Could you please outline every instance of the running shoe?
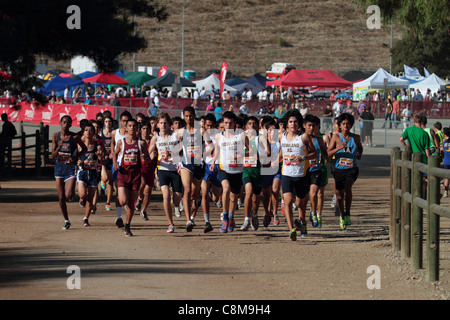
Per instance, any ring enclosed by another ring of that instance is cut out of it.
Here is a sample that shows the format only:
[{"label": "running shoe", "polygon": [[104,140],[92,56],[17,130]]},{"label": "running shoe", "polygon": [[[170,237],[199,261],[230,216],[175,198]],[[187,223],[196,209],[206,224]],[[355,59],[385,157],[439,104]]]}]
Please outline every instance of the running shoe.
[{"label": "running shoe", "polygon": [[292,208],[294,211],[298,209],[298,207],[296,203],[295,202],[292,204]]},{"label": "running shoe", "polygon": [[233,232],[235,227],[235,223],[234,219],[230,219],[228,225],[228,232]]},{"label": "running shoe", "polygon": [[133,235],[130,228],[130,225],[126,225],[124,229],[125,235],[128,237],[132,237]]},{"label": "running shoe", "polygon": [[306,223],[302,223],[300,233],[301,231],[301,237],[305,237],[307,234],[307,225]]},{"label": "running shoe", "polygon": [[241,198],[238,198],[237,201],[237,209],[240,209],[238,208],[242,207],[242,203]]},{"label": "running shoe", "polygon": [[102,190],[106,190],[106,184],[102,181],[101,180],[100,185]]},{"label": "running shoe", "polygon": [[446,190],[443,195],[444,198],[447,198],[448,197],[448,193]]},{"label": "running shoe", "polygon": [[312,214],[312,225],[313,227],[317,227],[318,225],[318,218],[316,214]]},{"label": "running shoe", "polygon": [[119,228],[123,228],[124,226],[123,222],[122,217],[117,217],[115,221],[116,226]]},{"label": "running shoe", "polygon": [[173,233],[175,230],[175,228],[173,224],[170,224],[167,230],[167,233]]},{"label": "running shoe", "polygon": [[188,221],[186,224],[186,230],[187,232],[191,232],[194,226],[195,225],[191,222],[193,221]]},{"label": "running shoe", "polygon": [[91,214],[95,214],[97,210],[97,206],[95,205],[94,205],[90,212]]},{"label": "running shoe", "polygon": [[86,199],[80,199],[79,202],[80,206],[84,208],[86,204]]},{"label": "running shoe", "polygon": [[65,221],[65,223],[63,227],[61,228],[64,230],[68,230],[70,228],[71,224],[69,221]]},{"label": "running shoe", "polygon": [[220,215],[220,220],[223,221],[223,215],[224,217],[223,211]]},{"label": "running shoe", "polygon": [[351,224],[350,214],[346,215],[344,217],[344,222],[346,226],[350,226],[352,223]]},{"label": "running shoe", "polygon": [[209,222],[205,224],[204,233],[207,233],[213,230],[213,227],[212,226]]},{"label": "running shoe", "polygon": [[106,211],[111,211],[112,209],[111,205],[109,203],[105,203],[105,207]]},{"label": "running shoe", "polygon": [[347,226],[345,223],[344,217],[341,215],[340,218],[340,226],[342,230],[345,230]]},{"label": "running shoe", "polygon": [[289,237],[292,241],[296,241],[297,237],[297,234],[296,230],[297,232],[296,228],[292,228],[294,229],[291,229],[289,233]]},{"label": "running shoe", "polygon": [[149,220],[147,215],[146,212],[147,211],[141,211],[140,214],[142,218],[144,221],[148,221]]},{"label": "running shoe", "polygon": [[276,227],[277,226],[280,224],[280,221],[277,213],[276,215],[275,213],[273,223]]},{"label": "running shoe", "polygon": [[174,208],[175,216],[177,217],[181,217],[181,212],[179,211],[181,211],[179,206],[175,206]]},{"label": "running shoe", "polygon": [[321,216],[318,216],[317,219],[317,228],[321,228],[322,226],[322,220]]},{"label": "running shoe", "polygon": [[90,225],[88,221],[88,218],[85,218],[83,219],[84,227],[89,227]]},{"label": "running shoe", "polygon": [[223,233],[227,233],[228,231],[228,217],[224,215],[223,217],[222,224],[221,229],[220,227],[220,232]]},{"label": "running shoe", "polygon": [[282,199],[281,202],[281,212],[284,216],[285,214],[284,206],[284,202]]},{"label": "running shoe", "polygon": [[253,231],[257,231],[259,227],[259,221],[258,216],[253,216],[252,214],[251,225]]},{"label": "running shoe", "polygon": [[248,231],[248,230],[250,226],[250,221],[249,219],[245,219],[244,222],[240,228],[240,230],[244,231]]},{"label": "running shoe", "polygon": [[268,227],[271,221],[271,215],[265,215],[263,219],[263,225],[266,229]]},{"label": "running shoe", "polygon": [[219,209],[220,208],[222,207],[222,203],[220,198],[216,203],[216,205]]},{"label": "running shoe", "polygon": [[332,201],[331,202],[331,206],[332,208],[336,207],[336,195],[333,195]]},{"label": "running shoe", "polygon": [[142,204],[142,200],[138,198],[136,201],[135,206],[135,211],[138,211],[138,213],[141,209]]}]

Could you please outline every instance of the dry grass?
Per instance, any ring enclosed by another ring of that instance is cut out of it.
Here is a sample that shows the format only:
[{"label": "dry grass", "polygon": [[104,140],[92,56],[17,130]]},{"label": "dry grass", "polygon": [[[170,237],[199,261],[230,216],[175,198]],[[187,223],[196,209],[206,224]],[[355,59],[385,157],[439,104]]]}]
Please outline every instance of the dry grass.
[{"label": "dry grass", "polygon": [[[185,70],[191,69],[196,70],[199,77],[203,76],[207,70],[220,68],[221,62],[225,59],[234,75],[245,77],[258,72],[263,74],[272,63],[279,61],[292,62],[299,68],[329,69],[341,75],[350,70],[375,70],[381,67],[389,70],[389,59],[390,27],[384,27],[379,30],[369,30],[366,26],[367,17],[364,8],[356,7],[352,0],[311,0],[307,1],[265,0],[191,0],[185,12]],[[138,19],[138,31],[145,36],[148,42],[148,48],[136,54],[136,65],[158,66],[166,64],[177,74],[181,71],[181,51],[182,7],[184,0],[159,0],[167,7],[170,17],[166,22],[159,23],[148,19]],[[121,57],[126,70],[132,70],[133,55]],[[277,41],[281,36],[290,46],[280,46]],[[399,39],[401,35],[399,28],[394,28],[394,39]]]}]

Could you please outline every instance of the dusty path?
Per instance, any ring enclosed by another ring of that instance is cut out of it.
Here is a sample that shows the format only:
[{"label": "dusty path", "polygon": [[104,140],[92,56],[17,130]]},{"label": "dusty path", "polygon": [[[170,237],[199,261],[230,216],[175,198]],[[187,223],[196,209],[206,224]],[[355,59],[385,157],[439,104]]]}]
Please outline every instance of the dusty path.
[{"label": "dusty path", "polygon": [[[0,299],[67,299],[238,300],[365,299],[426,299],[448,299],[450,290],[449,271],[449,223],[442,223],[443,232],[441,250],[441,281],[431,284],[425,281],[425,270],[413,271],[407,262],[394,252],[388,240],[389,200],[388,155],[367,154],[361,164],[361,175],[354,187],[354,206],[352,212],[352,226],[346,231],[340,231],[338,221],[330,204],[333,179],[327,187],[323,229],[318,230],[309,225],[308,236],[293,242],[289,239],[286,223],[255,231],[244,232],[237,230],[230,234],[220,234],[219,209],[214,207],[212,214],[213,232],[203,234],[203,223],[201,213],[192,234],[182,229],[183,219],[176,218],[178,228],[174,234],[166,234],[167,223],[161,208],[162,195],[155,191],[150,207],[150,221],[144,221],[138,216],[134,217],[132,230],[135,236],[128,239],[114,224],[115,213],[106,213],[102,199],[97,213],[90,218],[91,227],[85,228],[82,224],[82,210],[76,201],[68,204],[72,227],[66,231],[61,230],[63,219],[58,207],[53,179],[3,181],[0,193]],[[81,290],[67,289],[67,267],[77,265],[81,272]],[[367,287],[368,266],[378,266],[381,274],[381,289],[371,289]],[[237,226],[243,222],[243,212],[241,208],[237,213]]]}]

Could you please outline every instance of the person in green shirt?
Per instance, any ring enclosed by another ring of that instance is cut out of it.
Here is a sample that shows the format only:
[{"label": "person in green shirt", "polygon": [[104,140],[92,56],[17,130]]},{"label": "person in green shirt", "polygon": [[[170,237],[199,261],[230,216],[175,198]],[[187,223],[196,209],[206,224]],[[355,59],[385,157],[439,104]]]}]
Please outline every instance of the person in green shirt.
[{"label": "person in green shirt", "polygon": [[400,142],[402,146],[406,148],[406,140],[411,149],[413,153],[420,152],[424,155],[423,162],[428,164],[427,159],[431,154],[430,149],[431,145],[430,138],[426,131],[422,128],[422,124],[423,120],[422,114],[415,114],[413,118],[414,118],[414,126],[409,127],[404,130],[400,138]]}]

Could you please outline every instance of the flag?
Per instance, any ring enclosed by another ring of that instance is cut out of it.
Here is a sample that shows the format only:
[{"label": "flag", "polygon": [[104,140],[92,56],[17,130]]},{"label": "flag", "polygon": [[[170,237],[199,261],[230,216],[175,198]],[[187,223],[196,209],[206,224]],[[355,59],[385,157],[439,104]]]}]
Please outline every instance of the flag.
[{"label": "flag", "polygon": [[221,67],[220,80],[220,99],[222,98],[222,94],[224,89],[225,79],[226,79],[227,69],[228,67],[226,62],[224,60]]},{"label": "flag", "polygon": [[406,65],[404,65],[405,77],[409,78],[422,77],[419,72],[417,68],[413,68]]},{"label": "flag", "polygon": [[429,77],[431,75],[429,71],[424,67],[424,73],[425,77]]},{"label": "flag", "polygon": [[160,77],[163,76],[167,73],[168,69],[169,68],[165,65],[163,66],[159,69],[158,76],[156,77]]}]

